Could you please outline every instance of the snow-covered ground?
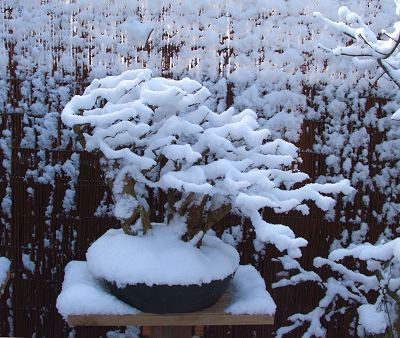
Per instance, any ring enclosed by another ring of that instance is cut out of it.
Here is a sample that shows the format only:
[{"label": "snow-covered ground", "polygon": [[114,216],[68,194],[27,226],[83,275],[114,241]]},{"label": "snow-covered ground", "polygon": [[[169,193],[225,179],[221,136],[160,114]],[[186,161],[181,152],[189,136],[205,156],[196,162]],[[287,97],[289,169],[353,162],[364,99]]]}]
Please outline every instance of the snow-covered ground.
[{"label": "snow-covered ground", "polygon": [[[101,283],[92,276],[85,261],[71,261],[66,267],[64,280],[62,290],[57,300],[57,308],[60,314],[66,319],[69,315],[100,314],[120,315],[137,314],[138,310],[126,304],[109,293]],[[239,266],[239,267],[231,283],[232,295],[232,303],[224,310],[228,313],[237,314],[257,314],[274,315],[276,306],[270,295],[266,290],[265,283],[259,273],[251,265]]]}]

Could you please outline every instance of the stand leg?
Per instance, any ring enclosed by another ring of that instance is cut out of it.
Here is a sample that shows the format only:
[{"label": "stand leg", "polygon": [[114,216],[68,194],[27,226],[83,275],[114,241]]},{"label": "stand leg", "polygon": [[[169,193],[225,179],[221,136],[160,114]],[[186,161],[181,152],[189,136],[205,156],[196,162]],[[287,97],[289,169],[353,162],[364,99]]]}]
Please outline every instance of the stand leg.
[{"label": "stand leg", "polygon": [[151,331],[150,338],[191,338],[192,336],[192,327],[188,326],[153,326],[155,327],[151,327]]}]

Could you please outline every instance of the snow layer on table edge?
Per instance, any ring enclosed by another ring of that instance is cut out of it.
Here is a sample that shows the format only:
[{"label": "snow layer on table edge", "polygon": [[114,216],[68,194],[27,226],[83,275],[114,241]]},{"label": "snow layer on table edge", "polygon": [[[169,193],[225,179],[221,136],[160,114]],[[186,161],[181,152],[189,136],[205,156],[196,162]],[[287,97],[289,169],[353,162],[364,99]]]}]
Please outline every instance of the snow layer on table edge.
[{"label": "snow layer on table edge", "polygon": [[9,259],[5,257],[0,257],[0,286],[3,286],[8,274],[8,272],[10,269],[10,267],[11,263]]},{"label": "snow layer on table edge", "polygon": [[118,315],[135,314],[139,312],[138,310],[121,301],[107,291],[101,283],[93,277],[88,269],[86,261],[70,261],[65,268],[65,274],[61,292],[57,299],[56,307],[65,320],[69,315],[100,314],[109,314]]},{"label": "snow layer on table edge", "polygon": [[254,315],[258,314],[273,315],[276,310],[276,305],[271,296],[266,289],[265,282],[257,270],[252,265],[241,265],[237,270],[231,284],[232,296],[232,302],[225,310],[225,312],[238,315],[239,314],[247,314]]},{"label": "snow layer on table edge", "polygon": [[234,273],[239,265],[239,254],[233,247],[223,242],[217,237],[206,234],[203,239],[201,248],[197,248],[193,243],[181,241],[179,232],[171,231],[171,227],[160,224],[154,224],[151,233],[141,237],[127,235],[120,229],[113,229],[109,230],[89,247],[86,256],[90,272],[97,278],[113,281],[119,286],[130,284],[143,283],[149,285],[157,284],[170,285],[184,285],[208,283],[214,280],[221,280]]},{"label": "snow layer on table edge", "polygon": [[[139,311],[119,300],[108,292],[106,288],[96,279],[92,276],[85,261],[72,261],[65,267],[65,275],[61,293],[57,299],[57,308],[60,314],[66,319],[70,315],[102,314],[115,315],[137,314]],[[276,305],[269,294],[265,289],[265,282],[255,268],[249,265],[245,265],[238,268],[231,284],[232,296],[232,302],[225,310],[225,312],[237,315],[252,314],[274,315],[276,309]]]}]

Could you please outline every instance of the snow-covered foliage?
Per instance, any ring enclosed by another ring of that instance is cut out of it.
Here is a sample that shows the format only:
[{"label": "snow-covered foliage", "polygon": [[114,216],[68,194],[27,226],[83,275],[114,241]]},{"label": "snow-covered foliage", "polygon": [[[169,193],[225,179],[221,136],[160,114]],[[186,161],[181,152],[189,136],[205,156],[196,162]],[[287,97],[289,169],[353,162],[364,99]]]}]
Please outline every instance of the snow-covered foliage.
[{"label": "snow-covered foliage", "polygon": [[[387,29],[383,29],[378,33],[374,32],[361,16],[351,10],[345,6],[341,6],[338,11],[339,22],[333,21],[325,17],[319,12],[315,12],[314,16],[321,18],[325,24],[353,39],[353,41],[345,46],[339,46],[333,49],[327,48],[322,45],[320,46],[336,55],[341,55],[353,57],[354,64],[360,67],[368,69],[376,69],[378,65],[382,71],[400,88],[399,50],[400,38],[400,22],[395,22],[392,28]],[[398,1],[394,0],[396,7],[396,14],[400,16],[400,5]],[[400,119],[400,108],[392,116],[393,119]]]},{"label": "snow-covered foliage", "polygon": [[167,223],[178,215],[187,217],[187,232],[182,238],[199,243],[206,232],[231,211],[250,218],[260,240],[274,244],[281,251],[287,250],[290,256],[298,258],[301,254],[299,248],[307,244],[304,239],[296,237],[289,227],[264,221],[260,210],[271,208],[279,214],[295,209],[304,214],[310,213],[306,201],[313,201],[321,209],[327,212],[334,204],[334,199],[323,194],[351,193],[352,189],[346,179],[332,184],[305,183],[310,177],[297,169],[298,149],[292,144],[281,139],[271,140],[270,130],[260,127],[256,112],[249,109],[240,112],[232,108],[220,113],[213,112],[204,103],[211,94],[206,88],[196,81],[187,78],[176,80],[153,77],[150,70],[134,70],[99,80],[95,79],[82,95],[73,97],[62,112],[63,122],[83,134],[82,142],[88,151],[100,151],[111,163],[106,168],[106,177],[112,181],[115,204],[114,215],[124,221],[123,227],[127,233],[145,233],[150,229],[148,189],[161,190],[167,195],[166,216]]},{"label": "snow-covered foliage", "polygon": [[[399,237],[390,241],[391,233],[383,234],[375,245],[365,242],[368,226],[364,223],[358,231],[354,231],[352,235],[352,243],[346,248],[341,247],[343,243],[335,242],[327,259],[318,257],[313,260],[316,268],[327,267],[334,273],[325,282],[320,278],[315,279],[325,291],[325,295],[321,300],[316,308],[306,314],[297,314],[288,318],[293,324],[278,330],[278,337],[306,323],[310,324],[304,336],[312,336],[323,337],[326,333],[322,321],[327,320],[336,312],[344,312],[353,306],[357,308],[357,317],[355,331],[358,336],[386,334],[390,337],[394,336],[394,324],[398,319],[398,314],[400,303],[398,292],[400,288],[400,246]],[[339,22],[332,21],[318,12],[314,13],[315,17],[321,18],[327,26],[350,37],[352,41],[344,46],[330,48],[320,45],[323,49],[339,56],[351,57],[355,66],[362,70],[367,70],[378,78],[385,75],[400,88],[399,52],[400,34],[400,21],[394,23],[393,28],[375,33],[362,17],[343,5],[338,11]],[[400,16],[400,3],[395,0],[396,12]],[[396,119],[400,118],[400,110],[397,110],[391,118]],[[387,158],[382,157],[384,162]]]},{"label": "snow-covered foliage", "polygon": [[109,338],[140,338],[140,328],[136,326],[127,326],[126,329],[115,330],[109,331],[106,333],[106,337]]},{"label": "snow-covered foliage", "polygon": [[[380,89],[371,88],[378,78],[367,72],[356,72],[349,63],[317,49],[315,40],[329,48],[338,41],[343,41],[338,33],[326,38],[319,21],[312,17],[312,12],[331,13],[341,4],[338,0],[322,1],[283,1],[267,2],[259,0],[243,3],[235,1],[214,1],[211,7],[207,1],[194,4],[190,1],[184,1],[177,5],[168,0],[144,4],[140,1],[95,1],[61,3],[55,0],[35,5],[22,2],[8,1],[1,2],[5,16],[2,37],[6,43],[0,46],[2,78],[7,78],[8,71],[19,82],[9,82],[2,93],[0,103],[6,111],[25,112],[26,132],[22,144],[27,148],[48,147],[37,140],[47,140],[64,150],[72,135],[65,128],[56,133],[57,114],[75,92],[80,92],[88,80],[118,74],[127,69],[148,67],[154,70],[155,75],[165,75],[180,78],[188,76],[205,84],[212,94],[209,107],[220,112],[227,108],[227,100],[232,102],[238,110],[249,108],[257,112],[262,126],[268,128],[273,136],[292,141],[298,141],[304,119],[323,119],[315,144],[311,138],[306,145],[308,149],[327,156],[328,176],[344,173],[368,200],[370,190],[378,190],[387,197],[383,206],[373,212],[374,219],[393,222],[396,212],[396,204],[390,196],[398,193],[392,168],[380,168],[379,157],[394,159],[398,157],[393,150],[397,132],[393,130],[376,149],[370,147],[371,140],[366,131],[372,128],[378,133],[390,129],[387,116],[393,113],[393,90],[383,78],[379,79]],[[358,0],[352,4],[372,21],[371,29],[379,27],[382,22],[393,22],[395,14],[391,0],[373,1]],[[342,220],[358,224],[365,220],[364,210],[354,208],[354,214],[342,214]],[[16,102],[8,102],[6,93],[15,89],[21,98]],[[371,104],[370,95],[384,98],[388,102]],[[6,47],[9,40],[12,47],[12,54]],[[226,99],[227,93],[234,93],[232,99]],[[370,166],[377,166],[378,173],[373,172]],[[344,201],[351,204],[355,195]],[[131,30],[136,29],[138,34],[132,37]],[[354,113],[347,117],[349,109]]]},{"label": "snow-covered foliage", "polygon": [[[398,238],[385,244],[377,245],[366,244],[354,245],[348,248],[333,250],[327,258],[318,257],[313,260],[315,268],[327,267],[332,272],[332,276],[323,281],[320,277],[315,279],[324,291],[324,295],[316,308],[307,313],[291,315],[288,319],[293,324],[280,328],[277,332],[277,336],[281,337],[285,334],[291,332],[298,327],[303,325],[307,327],[304,337],[324,337],[327,333],[324,323],[336,313],[344,313],[352,308],[356,308],[358,315],[355,323],[354,332],[359,338],[368,335],[385,333],[387,329],[391,330],[398,317],[397,312],[400,297],[396,294],[400,286],[400,265],[398,261],[398,257],[394,252],[398,243]],[[340,261],[345,258],[352,258],[345,263]],[[297,280],[293,284],[303,281]]]},{"label": "snow-covered foliage", "polygon": [[0,287],[3,288],[5,287],[5,283],[10,270],[11,263],[9,259],[5,257],[0,257]]},{"label": "snow-covered foliage", "polygon": [[[326,215],[344,229],[341,237],[334,244],[345,246],[352,242],[359,243],[374,235],[377,224],[392,226],[398,221],[400,188],[398,181],[400,170],[397,164],[400,158],[398,142],[400,135],[398,124],[389,122],[398,105],[395,101],[399,89],[375,67],[378,62],[354,66],[348,58],[336,56],[317,47],[317,42],[331,50],[354,40],[332,29],[324,30],[320,20],[311,15],[317,11],[335,21],[338,6],[346,5],[360,16],[374,33],[399,21],[392,0],[262,1],[195,1],[183,0],[178,3],[170,0],[144,1],[139,0],[57,1],[23,1],[5,0],[0,3],[2,14],[0,29],[0,104],[4,113],[23,113],[23,136],[21,147],[36,155],[39,170],[32,176],[35,180],[43,176],[57,178],[66,173],[56,167],[48,166],[53,149],[65,150],[68,146],[72,135],[70,128],[62,129],[58,114],[75,93],[81,93],[90,80],[120,73],[128,69],[150,67],[157,76],[164,75],[180,80],[187,76],[206,85],[212,94],[207,103],[213,111],[223,112],[231,103],[238,111],[249,108],[257,113],[260,125],[269,129],[272,136],[299,143],[308,172],[320,183],[326,182],[325,175],[332,176],[342,175],[350,180],[358,192],[345,198],[337,213],[330,212]],[[2,221],[9,230],[12,197],[11,184],[11,143],[18,150],[18,136],[6,129],[2,134],[1,148],[6,158],[1,163],[9,175],[4,178],[7,190],[2,201],[3,214]],[[50,179],[46,185],[52,185],[45,221],[50,224],[57,196],[55,181]],[[281,261],[285,269],[302,269],[299,263],[284,257]],[[104,195],[98,214],[109,211]],[[62,229],[57,229],[57,240],[60,246],[63,240]],[[68,197],[72,209],[76,207],[77,200]],[[46,250],[52,244],[49,238],[44,239]],[[388,227],[384,234],[392,237]],[[38,192],[31,187],[31,196]],[[319,276],[308,275],[315,281]],[[134,28],[141,34],[133,35]],[[68,182],[74,183],[67,174]]]}]

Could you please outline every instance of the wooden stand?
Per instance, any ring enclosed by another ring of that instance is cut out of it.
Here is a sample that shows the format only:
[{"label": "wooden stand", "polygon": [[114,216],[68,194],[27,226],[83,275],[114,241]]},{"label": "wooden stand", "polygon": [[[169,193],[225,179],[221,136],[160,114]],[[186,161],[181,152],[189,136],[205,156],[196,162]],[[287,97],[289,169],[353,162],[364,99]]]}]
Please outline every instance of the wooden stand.
[{"label": "wooden stand", "polygon": [[126,326],[131,325],[148,326],[152,326],[150,338],[192,338],[192,326],[221,325],[272,325],[275,317],[267,315],[234,315],[225,313],[224,310],[231,302],[231,295],[227,291],[214,306],[200,311],[190,313],[170,314],[161,314],[140,313],[133,315],[72,315],[68,316],[68,324],[71,326]]}]

